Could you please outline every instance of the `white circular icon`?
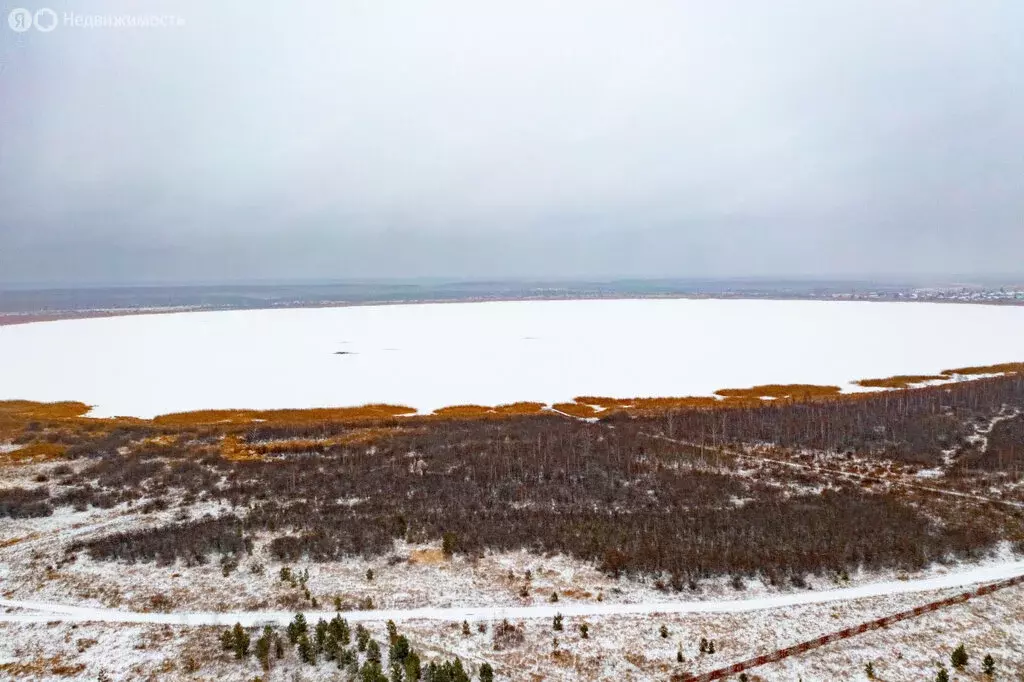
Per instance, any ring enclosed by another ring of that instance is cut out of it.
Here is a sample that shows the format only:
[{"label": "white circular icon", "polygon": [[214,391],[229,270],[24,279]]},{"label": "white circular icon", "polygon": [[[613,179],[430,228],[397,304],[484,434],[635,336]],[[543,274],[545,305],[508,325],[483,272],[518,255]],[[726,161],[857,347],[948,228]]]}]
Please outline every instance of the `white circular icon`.
[{"label": "white circular icon", "polygon": [[55,29],[58,22],[57,14],[54,10],[47,8],[41,8],[35,12],[33,19],[35,26],[38,31],[46,33]]},{"label": "white circular icon", "polygon": [[19,33],[27,31],[32,27],[32,14],[29,10],[22,8],[15,8],[9,14],[8,19],[8,23],[11,29]]}]

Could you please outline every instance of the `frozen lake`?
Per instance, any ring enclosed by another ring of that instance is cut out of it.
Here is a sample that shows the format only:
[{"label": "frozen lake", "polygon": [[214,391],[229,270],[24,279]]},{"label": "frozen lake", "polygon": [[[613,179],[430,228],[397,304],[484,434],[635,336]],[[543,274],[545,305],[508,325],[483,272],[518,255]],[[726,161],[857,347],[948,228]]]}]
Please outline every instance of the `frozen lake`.
[{"label": "frozen lake", "polygon": [[851,390],[851,380],[900,374],[925,374],[955,367],[1024,360],[1024,308],[1004,306],[798,301],[687,300],[606,300],[405,305],[144,315],[49,322],[0,327],[0,399],[77,400],[94,405],[94,416],[128,415],[141,417],[204,408],[285,408],[350,406],[373,402],[403,403],[424,411],[464,402],[491,405],[521,400],[556,402],[582,395],[622,397],[708,395],[721,388],[738,388],[767,383],[835,384]]}]

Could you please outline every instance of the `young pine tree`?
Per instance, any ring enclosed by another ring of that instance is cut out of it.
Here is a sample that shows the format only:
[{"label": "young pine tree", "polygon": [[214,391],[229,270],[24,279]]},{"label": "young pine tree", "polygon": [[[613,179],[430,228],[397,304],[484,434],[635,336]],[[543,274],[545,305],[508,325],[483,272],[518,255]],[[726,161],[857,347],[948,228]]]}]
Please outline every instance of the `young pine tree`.
[{"label": "young pine tree", "polygon": [[442,537],[442,552],[445,557],[448,558],[452,557],[457,548],[458,542],[457,536],[451,532],[445,532]]},{"label": "young pine tree", "polygon": [[370,639],[370,633],[365,627],[360,624],[357,624],[356,629],[356,640],[357,650],[360,652],[364,652]]},{"label": "young pine tree", "polygon": [[329,632],[328,622],[321,618],[318,621],[315,627],[314,634],[314,642],[316,650],[318,654],[323,653]]},{"label": "young pine tree", "polygon": [[233,645],[233,649],[236,659],[241,660],[245,658],[249,653],[250,641],[250,636],[242,627],[239,623],[236,623],[232,630]]},{"label": "young pine tree", "polygon": [[553,616],[553,624],[552,626],[554,631],[563,631],[563,617],[560,613]]},{"label": "young pine tree", "polygon": [[450,679],[454,682],[471,682],[469,675],[465,670],[461,661],[457,656],[451,664],[450,671]]},{"label": "young pine tree", "polygon": [[380,645],[375,641],[377,640],[370,639],[367,644],[366,649],[367,660],[379,663],[381,662],[381,652]]},{"label": "young pine tree", "polygon": [[406,657],[403,664],[406,682],[416,682],[421,679],[422,669],[420,657],[416,652],[410,651]]},{"label": "young pine tree", "polygon": [[958,670],[961,670],[967,666],[969,658],[963,643],[960,643],[954,650],[951,655],[951,662],[954,668]]},{"label": "young pine tree", "polygon": [[402,665],[411,653],[411,649],[409,641],[404,635],[399,635],[390,646],[389,651],[389,661],[394,664]]},{"label": "young pine tree", "polygon": [[388,682],[388,678],[384,674],[379,662],[368,660],[363,665],[359,673],[359,678],[360,682]]},{"label": "young pine tree", "polygon": [[307,634],[304,631],[298,638],[297,642],[298,646],[298,654],[301,661],[311,665],[315,664],[316,660],[316,655],[314,646],[310,641]]},{"label": "young pine tree", "polygon": [[985,675],[990,677],[994,676],[995,672],[995,663],[994,659],[990,654],[986,654],[983,660],[983,671]]},{"label": "young pine tree", "polygon": [[340,617],[340,615],[337,615],[329,622],[328,627],[331,635],[340,645],[348,645],[351,639],[351,635],[349,626],[346,620]]},{"label": "young pine tree", "polygon": [[271,627],[266,625],[261,635],[257,640],[255,644],[255,655],[261,666],[264,671],[269,671],[270,667],[273,635]]},{"label": "young pine tree", "polygon": [[935,682],[950,682],[949,674],[945,667],[940,667],[935,679]]},{"label": "young pine tree", "polygon": [[305,617],[302,613],[297,613],[286,629],[289,641],[291,644],[295,644],[299,641],[300,636],[307,633],[308,628]]},{"label": "young pine tree", "polygon": [[480,682],[493,682],[494,676],[494,672],[492,667],[489,663],[485,663],[481,664],[479,672],[479,678]]}]

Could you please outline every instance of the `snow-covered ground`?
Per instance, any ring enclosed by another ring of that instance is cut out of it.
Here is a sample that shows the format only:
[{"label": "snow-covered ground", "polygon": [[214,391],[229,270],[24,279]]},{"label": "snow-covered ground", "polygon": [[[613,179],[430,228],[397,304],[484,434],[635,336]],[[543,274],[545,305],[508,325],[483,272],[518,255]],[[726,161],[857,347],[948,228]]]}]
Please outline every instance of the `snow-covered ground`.
[{"label": "snow-covered ground", "polygon": [[[425,659],[460,657],[471,672],[486,660],[495,667],[497,680],[606,680],[663,681],[680,672],[703,672],[950,595],[946,592],[878,596],[855,601],[800,605],[766,611],[717,614],[670,614],[566,616],[564,631],[553,632],[551,619],[523,621],[524,643],[500,653],[492,645],[493,622],[471,621],[470,635],[463,634],[460,622],[408,621],[398,625]],[[967,672],[954,674],[954,680],[987,679],[980,674],[981,658],[988,653],[996,660],[997,680],[1012,680],[1023,664],[1024,588],[1015,587],[750,671],[749,679],[755,682],[802,680],[806,682],[865,679],[864,665],[873,663],[877,678],[893,682],[917,682],[934,679],[939,662],[949,667],[949,652],[963,641],[971,657]],[[255,659],[239,662],[221,650],[218,639],[221,628],[172,625],[62,621],[52,618],[34,622],[0,623],[0,664],[31,671],[26,679],[107,679],[214,680],[247,682],[262,674]],[[283,661],[275,661],[270,679],[315,681],[347,679],[332,661],[303,666],[290,646]],[[369,629],[378,642],[387,642],[383,622],[368,622]],[[703,637],[713,640],[717,647],[714,655],[700,654],[697,643]],[[582,640],[577,627],[586,622],[590,637]],[[678,651],[683,651],[684,662],[675,662]],[[659,633],[664,624],[668,637]]]},{"label": "snow-covered ground", "polygon": [[[809,590],[748,579],[739,591],[725,578],[701,581],[696,592],[659,591],[652,581],[610,577],[591,564],[563,555],[540,555],[523,550],[444,559],[438,547],[397,542],[388,556],[289,566],[296,573],[308,573],[307,586],[320,605],[313,608],[300,589],[280,579],[281,564],[266,552],[267,537],[260,537],[238,569],[224,576],[216,556],[204,565],[98,562],[80,552],[75,562],[61,562],[69,542],[169,521],[177,508],[141,515],[123,504],[110,509],[58,510],[51,517],[6,520],[0,531],[0,679],[210,679],[248,681],[261,673],[254,659],[239,663],[221,651],[217,637],[224,624],[281,625],[302,609],[311,621],[332,616],[334,596],[349,605],[370,596],[377,609],[345,613],[348,620],[366,623],[378,641],[385,641],[384,621],[392,618],[426,658],[459,656],[471,669],[487,660],[496,667],[499,681],[541,678],[552,680],[667,680],[673,672],[707,670],[955,594],[965,587],[1024,573],[1024,562],[1006,542],[977,562],[938,564],[916,573],[851,571],[848,579],[833,575],[806,576]],[[751,681],[860,679],[869,660],[888,682],[932,679],[935,667],[961,639],[968,643],[977,673],[980,656],[991,651],[1003,673],[1024,664],[1022,587],[1016,587],[752,672]],[[340,674],[335,664],[302,665],[290,648],[270,679],[333,680]],[[490,637],[495,624],[505,618],[523,627],[525,643],[509,651],[495,651]],[[705,657],[696,650],[700,637],[714,638],[718,653]],[[196,515],[218,512],[218,504],[203,504],[190,511]],[[565,631],[552,632],[552,616],[565,616]],[[587,623],[590,637],[582,640],[578,626]],[[472,623],[470,635],[462,634],[462,620]],[[164,606],[155,607],[155,595],[164,597]],[[668,627],[669,637],[660,636],[660,625]],[[8,473],[32,467],[7,467]],[[675,662],[681,648],[686,661]]]},{"label": "snow-covered ground", "polygon": [[709,395],[719,389],[769,383],[835,384],[854,391],[849,381],[900,374],[932,373],[950,368],[1021,360],[1019,339],[1024,337],[1024,308],[962,305],[795,301],[700,300],[603,300],[406,305],[168,314],[41,322],[0,328],[1,399],[78,400],[95,405],[95,416],[130,415],[143,417],[204,408],[293,408],[356,405],[373,402],[403,403],[424,411],[465,402],[492,405],[519,400],[562,401],[581,394],[619,397]]},{"label": "snow-covered ground", "polygon": [[[666,614],[708,614],[743,613],[803,605],[848,601],[872,597],[921,593],[991,582],[1024,574],[1024,560],[971,568],[924,579],[871,583],[855,587],[821,591],[804,591],[765,597],[722,600],[684,601],[661,601],[634,603],[551,603],[530,606],[440,607],[356,611],[343,614],[349,621],[372,622],[424,620],[451,622],[466,620],[478,621],[548,619],[559,613],[567,617],[592,616]],[[0,622],[43,622],[59,620],[119,623],[146,623],[184,625],[230,625],[238,621],[247,627],[268,624],[286,625],[294,616],[294,611],[220,612],[183,612],[165,613],[137,612],[76,606],[57,603],[0,598],[0,606],[19,611],[0,614]],[[307,612],[307,620],[328,619],[335,615],[333,610]]]}]

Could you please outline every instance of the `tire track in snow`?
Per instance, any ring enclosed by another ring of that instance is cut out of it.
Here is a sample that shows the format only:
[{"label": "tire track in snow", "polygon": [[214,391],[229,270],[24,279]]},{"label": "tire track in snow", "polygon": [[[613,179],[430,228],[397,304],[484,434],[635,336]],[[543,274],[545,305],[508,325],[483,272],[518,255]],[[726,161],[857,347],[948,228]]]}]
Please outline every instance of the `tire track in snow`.
[{"label": "tire track in snow", "polygon": [[[454,622],[465,620],[548,619],[559,613],[565,616],[596,616],[670,614],[713,614],[750,612],[795,606],[857,600],[864,598],[917,593],[965,587],[1024,576],[1024,560],[987,565],[917,580],[880,582],[854,587],[820,591],[810,591],[749,599],[710,601],[688,601],[672,602],[547,604],[534,606],[430,607],[407,609],[389,609],[343,612],[342,616],[352,622],[415,621],[419,620]],[[292,611],[221,612],[186,612],[156,613],[123,611],[46,602],[0,599],[0,606],[21,611],[0,613],[0,622],[27,623],[62,621],[122,623],[144,623],[195,626],[232,625],[237,622],[247,627],[269,624],[285,625],[295,617]],[[332,611],[305,611],[307,621],[314,622],[321,618],[329,619],[336,614]]]}]

